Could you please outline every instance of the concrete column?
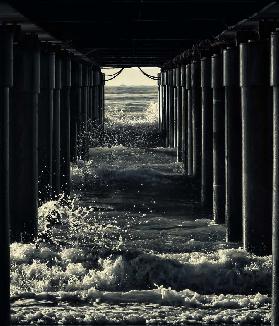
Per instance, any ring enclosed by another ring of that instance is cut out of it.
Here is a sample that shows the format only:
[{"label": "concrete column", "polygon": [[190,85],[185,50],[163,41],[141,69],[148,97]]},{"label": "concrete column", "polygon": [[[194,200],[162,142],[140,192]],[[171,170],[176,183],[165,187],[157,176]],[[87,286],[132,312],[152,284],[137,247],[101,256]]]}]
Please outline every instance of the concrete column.
[{"label": "concrete column", "polygon": [[272,258],[273,262],[272,281],[272,326],[279,325],[279,73],[278,69],[279,65],[279,33],[277,31],[271,34],[271,85],[273,88],[273,196],[272,198],[273,202],[272,217]]},{"label": "concrete column", "polygon": [[249,251],[259,255],[271,254],[272,206],[272,97],[269,76],[270,53],[268,43],[264,41],[244,43],[240,44],[240,75],[241,97],[242,121],[242,154],[243,220],[243,234],[244,248]]},{"label": "concrete column", "polygon": [[80,132],[82,121],[81,115],[82,101],[82,93],[81,89],[82,85],[82,65],[77,58],[74,60],[72,60],[72,67],[71,71],[72,73],[71,80],[72,78],[71,91],[71,103],[70,112],[71,136],[70,140],[71,150],[71,162],[76,162],[77,158],[81,157],[80,140]]},{"label": "concrete column", "polygon": [[188,128],[187,133],[187,154],[188,159],[187,166],[188,176],[193,176],[193,129],[192,108],[192,102],[191,81],[191,64],[187,64],[186,67],[186,80],[187,100],[187,108],[188,106],[187,115],[187,124]]},{"label": "concrete column", "polygon": [[181,149],[182,161],[184,166],[185,174],[189,173],[188,172],[188,154],[187,147],[188,149],[187,142],[187,137],[188,127],[187,100],[186,77],[186,67],[185,65],[181,65],[180,70],[180,75],[181,75],[180,79],[181,91]]},{"label": "concrete column", "polygon": [[176,114],[176,136],[177,158],[177,162],[182,162],[182,95],[181,76],[181,68],[180,66],[176,68],[176,91],[177,95]]},{"label": "concrete column", "polygon": [[38,98],[40,90],[40,55],[39,42],[37,36],[33,35],[27,35],[22,37],[17,46],[15,54],[15,59],[14,63],[15,67],[14,79],[15,83],[11,100],[12,105],[11,110],[11,134],[10,161],[11,173],[10,177],[11,183],[11,241],[24,242],[28,242],[32,241],[36,238],[38,229],[38,221],[37,217],[38,209]]},{"label": "concrete column", "polygon": [[202,207],[206,209],[210,212],[212,212],[213,194],[213,110],[213,101],[211,83],[211,60],[208,56],[201,59],[201,108],[202,112],[201,123],[201,178],[201,201]]},{"label": "concrete column", "polygon": [[226,196],[225,209],[226,231],[227,229],[226,237],[227,241],[238,242],[242,242],[242,183],[241,166],[242,162],[241,149],[242,136],[241,131],[241,100],[239,82],[239,55],[238,50],[235,46],[234,48],[228,48],[223,51],[223,70],[224,76],[223,80],[225,89],[225,156]]},{"label": "concrete column", "polygon": [[39,105],[38,116],[38,132],[39,136],[38,141],[38,184],[39,198],[40,202],[44,202],[50,200],[52,196],[52,179],[53,173],[52,169],[53,155],[53,98],[55,83],[55,55],[54,51],[49,44],[43,44],[41,46],[40,83]]},{"label": "concrete column", "polygon": [[13,85],[13,30],[4,26],[0,28],[0,41],[1,45],[0,56],[0,134],[0,243],[1,279],[0,284],[1,302],[0,306],[1,324],[4,326],[10,326],[10,241],[9,237],[10,233],[10,202],[9,197],[10,187],[9,182],[10,170],[9,162],[10,156],[9,141],[10,133],[9,129],[10,121],[10,90]]},{"label": "concrete column", "polygon": [[223,59],[221,54],[213,54],[211,62],[212,76],[211,85],[213,89],[213,218],[216,223],[225,223],[225,107],[224,98],[223,75]]},{"label": "concrete column", "polygon": [[66,195],[70,195],[71,188],[70,167],[70,99],[71,77],[71,60],[69,54],[65,52],[61,57],[62,88],[61,91],[61,116],[60,123],[61,132],[60,136],[61,144],[61,157],[60,161],[61,185],[61,189]]},{"label": "concrete column", "polygon": [[192,129],[193,137],[193,174],[196,178],[197,181],[200,185],[201,171],[201,93],[200,70],[200,61],[193,61],[191,64],[191,101],[192,117],[193,131]]},{"label": "concrete column", "polygon": [[61,190],[60,177],[60,123],[61,125],[60,118],[60,110],[61,90],[62,86],[61,81],[61,58],[57,50],[55,58],[55,87],[53,97],[53,145],[52,143],[53,149],[53,156],[52,173],[53,171],[52,182],[53,196],[56,197],[60,194]]}]

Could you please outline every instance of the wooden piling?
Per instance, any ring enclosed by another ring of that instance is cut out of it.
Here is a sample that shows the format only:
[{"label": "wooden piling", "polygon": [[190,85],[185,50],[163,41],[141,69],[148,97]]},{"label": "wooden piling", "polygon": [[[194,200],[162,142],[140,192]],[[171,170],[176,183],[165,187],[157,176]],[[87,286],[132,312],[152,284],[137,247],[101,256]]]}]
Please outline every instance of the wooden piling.
[{"label": "wooden piling", "polygon": [[10,149],[11,157],[10,163],[11,169],[11,241],[22,242],[28,242],[32,241],[36,238],[38,230],[38,98],[40,90],[40,57],[39,42],[36,35],[31,34],[22,37],[17,46],[15,53],[15,74],[13,93],[11,99],[11,145]]},{"label": "wooden piling", "polygon": [[61,97],[61,108],[60,106],[61,114],[60,124],[61,132],[60,134],[61,146],[60,171],[61,189],[66,195],[70,195],[71,188],[70,165],[70,98],[71,76],[71,61],[69,53],[64,52],[61,57],[61,78],[62,82]]},{"label": "wooden piling", "polygon": [[182,160],[182,95],[181,76],[181,66],[176,67],[176,89],[177,95],[176,114],[176,138],[177,158],[177,162],[181,162]]},{"label": "wooden piling", "polygon": [[215,222],[220,224],[225,222],[225,129],[225,111],[223,79],[223,59],[221,54],[214,54],[211,59],[211,68],[212,72],[211,85],[213,89],[213,217]]},{"label": "wooden piling", "polygon": [[71,162],[76,162],[78,157],[81,157],[80,140],[80,132],[82,121],[82,115],[81,111],[82,105],[82,94],[81,90],[82,84],[82,65],[80,61],[76,58],[74,58],[71,65],[72,69],[71,70],[72,74],[71,81],[72,81],[71,86],[71,100],[70,115],[71,135],[70,139],[71,153]]},{"label": "wooden piling", "polygon": [[92,66],[91,66],[87,69],[89,69],[89,98],[88,113],[88,117],[90,121],[90,128],[94,127],[93,126],[94,120],[94,97],[93,88],[94,80]]},{"label": "wooden piling", "polygon": [[201,181],[200,179],[201,177],[201,93],[200,70],[200,61],[193,61],[191,64],[191,100],[192,118],[193,130],[192,128],[193,138],[193,173],[199,185]]},{"label": "wooden piling", "polygon": [[239,82],[239,65],[238,48],[234,47],[230,47],[223,51],[223,72],[224,76],[223,80],[225,89],[225,175],[226,179],[225,194],[225,209],[226,231],[226,240],[234,242],[242,242],[242,178],[241,171],[242,157],[240,149],[242,140],[241,127],[241,100]]},{"label": "wooden piling", "polygon": [[201,179],[201,203],[202,207],[206,209],[210,212],[212,212],[213,194],[213,110],[213,101],[211,83],[211,60],[208,56],[201,59],[201,107],[202,111],[201,124]]},{"label": "wooden piling", "polygon": [[49,44],[43,44],[41,46],[40,71],[40,90],[39,99],[38,122],[38,132],[39,136],[38,141],[38,185],[39,199],[41,203],[50,200],[52,196],[52,183],[53,171],[52,171],[53,155],[53,96],[55,84],[55,55],[54,51]]},{"label": "wooden piling", "polygon": [[177,149],[178,142],[177,137],[177,129],[178,129],[177,125],[177,121],[178,103],[178,90],[176,82],[177,81],[176,74],[177,73],[176,68],[172,68],[172,83],[173,101],[173,147]]},{"label": "wooden piling", "polygon": [[9,194],[10,190],[9,179],[10,174],[9,167],[10,152],[9,145],[10,133],[9,129],[10,119],[10,90],[13,85],[13,30],[3,26],[0,29],[0,41],[1,45],[0,58],[0,138],[0,220],[0,243],[1,279],[0,284],[1,302],[0,306],[1,324],[4,326],[10,326],[10,236],[10,205]]},{"label": "wooden piling", "polygon": [[61,81],[61,58],[58,51],[56,51],[55,60],[55,86],[53,96],[53,146],[53,159],[52,170],[53,174],[52,179],[52,184],[53,196],[56,197],[60,194],[61,190],[60,175],[60,142],[61,144],[60,130],[61,120],[60,122],[61,90],[62,86]]},{"label": "wooden piling", "polygon": [[188,106],[187,115],[187,128],[188,126],[187,135],[187,159],[188,157],[187,168],[188,176],[193,176],[193,130],[192,109],[192,103],[191,82],[191,64],[187,64],[186,67],[186,80],[187,100],[187,108]]},{"label": "wooden piling", "polygon": [[241,97],[242,121],[242,169],[243,229],[243,236],[244,248],[249,251],[259,255],[271,254],[272,206],[272,106],[272,97],[269,76],[270,53],[267,41],[253,41],[240,44],[240,75]]},{"label": "wooden piling", "polygon": [[88,129],[88,125],[89,99],[89,68],[86,64],[82,64],[82,77],[81,98],[81,136],[81,158],[84,160],[88,160],[89,156],[89,148]]},{"label": "wooden piling", "polygon": [[163,100],[162,85],[162,75],[163,74],[159,73],[157,75],[158,80],[157,81],[158,97],[158,127],[159,131],[161,134],[162,136],[163,130],[163,103],[162,98]]},{"label": "wooden piling", "polygon": [[180,79],[181,85],[181,131],[182,129],[181,136],[181,152],[184,169],[186,176],[188,172],[188,154],[187,147],[188,149],[187,143],[188,125],[187,100],[186,77],[186,67],[185,65],[181,65],[181,69],[180,73],[181,77]]},{"label": "wooden piling", "polygon": [[164,115],[164,121],[165,119],[164,128],[164,132],[165,146],[168,147],[169,145],[169,128],[168,130],[169,122],[169,107],[168,102],[169,104],[168,97],[169,93],[168,92],[168,73],[167,71],[163,71],[163,77],[162,81],[163,87],[163,97]]},{"label": "wooden piling", "polygon": [[279,31],[271,33],[271,85],[273,89],[273,175],[272,218],[272,264],[273,268],[272,273],[272,326],[275,326],[279,324],[279,75],[278,71],[279,63]]},{"label": "wooden piling", "polygon": [[170,69],[168,71],[168,76],[167,80],[168,84],[168,111],[169,116],[168,118],[169,122],[168,131],[169,141],[169,146],[170,148],[174,148],[174,97],[173,78],[173,71],[174,70]]},{"label": "wooden piling", "polygon": [[104,128],[105,114],[105,74],[100,71],[101,83],[100,87],[100,91],[101,101],[100,99],[101,105],[101,122],[102,128]]},{"label": "wooden piling", "polygon": [[97,126],[100,126],[101,124],[102,117],[101,112],[100,93],[100,75],[99,71],[95,68],[93,72],[94,82],[94,109],[95,113],[96,121]]}]

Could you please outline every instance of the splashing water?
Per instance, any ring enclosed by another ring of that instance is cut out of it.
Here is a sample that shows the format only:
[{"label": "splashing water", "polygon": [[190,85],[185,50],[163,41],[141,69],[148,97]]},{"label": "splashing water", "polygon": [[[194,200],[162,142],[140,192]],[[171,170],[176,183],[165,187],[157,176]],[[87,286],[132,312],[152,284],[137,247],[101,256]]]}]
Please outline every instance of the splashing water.
[{"label": "splashing water", "polygon": [[260,257],[247,253],[236,244],[225,243],[225,226],[213,224],[211,217],[201,218],[196,208],[195,186],[183,173],[182,164],[176,163],[174,150],[159,147],[157,143],[157,113],[155,93],[156,89],[123,88],[111,88],[107,101],[106,129],[98,135],[89,135],[95,142],[106,146],[91,148],[89,152],[90,160],[86,162],[79,160],[71,169],[74,193],[70,198],[63,195],[39,207],[39,237],[34,243],[12,243],[11,248],[11,285],[12,323],[24,324],[132,325],[264,325],[270,323],[272,261],[270,256]]}]

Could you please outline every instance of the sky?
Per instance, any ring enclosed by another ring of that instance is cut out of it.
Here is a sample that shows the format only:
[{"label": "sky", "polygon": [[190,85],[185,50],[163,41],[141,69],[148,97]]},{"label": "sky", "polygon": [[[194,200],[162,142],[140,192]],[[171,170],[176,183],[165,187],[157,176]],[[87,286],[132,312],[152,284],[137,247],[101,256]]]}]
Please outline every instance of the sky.
[{"label": "sky", "polygon": [[[155,80],[150,79],[142,74],[142,73],[138,68],[134,67],[132,68],[125,68],[119,76],[112,80],[106,82],[107,87],[108,86],[114,86],[125,85],[129,86],[136,85],[134,86],[143,85],[151,86],[153,85],[157,85],[157,81]],[[160,69],[156,67],[142,67],[143,70],[149,74],[157,77],[157,75],[160,71]],[[111,78],[107,76],[113,74],[118,71],[119,71],[119,67],[114,69],[102,69],[102,72],[106,74],[106,79]]]}]

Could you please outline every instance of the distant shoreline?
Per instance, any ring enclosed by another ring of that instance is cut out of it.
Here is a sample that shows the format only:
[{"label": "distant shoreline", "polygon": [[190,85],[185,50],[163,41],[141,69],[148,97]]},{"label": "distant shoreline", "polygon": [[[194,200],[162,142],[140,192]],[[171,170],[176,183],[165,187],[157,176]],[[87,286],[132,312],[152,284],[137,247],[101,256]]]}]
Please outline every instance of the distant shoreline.
[{"label": "distant shoreline", "polygon": [[127,87],[125,88],[130,87],[137,87],[144,88],[148,88],[152,87],[157,88],[157,85],[105,85],[105,87],[115,87],[113,88],[118,87]]}]

